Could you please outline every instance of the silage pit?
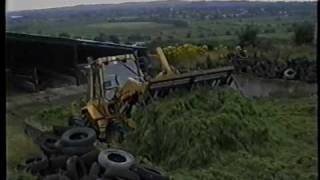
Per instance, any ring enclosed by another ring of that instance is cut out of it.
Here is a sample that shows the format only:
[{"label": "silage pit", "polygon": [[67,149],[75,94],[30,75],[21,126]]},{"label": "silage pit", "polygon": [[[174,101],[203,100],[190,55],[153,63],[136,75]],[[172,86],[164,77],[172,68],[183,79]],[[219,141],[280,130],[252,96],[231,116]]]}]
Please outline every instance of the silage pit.
[{"label": "silage pit", "polygon": [[137,123],[137,129],[127,138],[126,147],[136,154],[146,157],[152,162],[158,164],[171,170],[179,168],[189,168],[200,167],[218,160],[220,153],[226,152],[245,151],[250,152],[255,151],[256,147],[263,147],[273,142],[275,135],[269,125],[268,121],[272,117],[272,113],[266,109],[257,109],[253,101],[241,96],[239,93],[232,90],[204,90],[200,89],[190,93],[175,94],[149,105],[143,109],[138,110],[133,116]]}]

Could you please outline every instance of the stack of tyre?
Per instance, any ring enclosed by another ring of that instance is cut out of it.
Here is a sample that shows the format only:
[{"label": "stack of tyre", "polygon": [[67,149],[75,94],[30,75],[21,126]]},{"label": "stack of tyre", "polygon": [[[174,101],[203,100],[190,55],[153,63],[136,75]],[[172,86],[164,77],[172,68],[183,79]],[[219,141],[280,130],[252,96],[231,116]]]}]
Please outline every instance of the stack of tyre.
[{"label": "stack of tyre", "polygon": [[49,180],[109,180],[113,179],[136,180],[161,180],[170,179],[163,172],[152,167],[137,164],[134,156],[127,152],[119,149],[106,149],[102,151],[98,150],[94,145],[96,138],[96,133],[92,128],[77,127],[65,131],[60,137],[53,134],[44,134],[39,138],[37,142],[43,152],[42,156],[30,158],[18,166],[18,170],[27,172],[32,174],[40,179]]},{"label": "stack of tyre", "polygon": [[287,62],[283,61],[274,61],[266,59],[259,59],[255,60],[253,59],[249,59],[233,58],[232,63],[235,68],[236,72],[241,73],[252,73],[260,77],[269,78],[271,79],[278,78],[290,80],[299,80],[311,83],[315,83],[317,80],[317,74],[316,61],[312,61],[307,59],[301,58],[293,59]]}]

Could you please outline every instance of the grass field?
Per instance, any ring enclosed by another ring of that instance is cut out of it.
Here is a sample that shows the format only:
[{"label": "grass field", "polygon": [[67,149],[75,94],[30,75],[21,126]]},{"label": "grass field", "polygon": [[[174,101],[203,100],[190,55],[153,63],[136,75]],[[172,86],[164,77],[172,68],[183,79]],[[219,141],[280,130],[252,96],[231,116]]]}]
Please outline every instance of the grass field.
[{"label": "grass field", "polygon": [[155,31],[159,31],[161,29],[169,29],[174,28],[173,25],[167,24],[163,24],[152,22],[116,22],[112,23],[105,23],[91,24],[87,25],[87,27],[94,30],[95,31],[110,33],[126,33],[139,32],[144,34],[145,33],[151,33]]},{"label": "grass field", "polygon": [[[250,100],[240,96],[236,93],[227,93],[218,95],[214,90],[210,92],[202,90],[186,94],[177,94],[161,100],[149,106],[144,110],[137,111],[134,116],[138,124],[137,132],[129,137],[130,144],[124,144],[123,148],[127,149],[140,159],[144,159],[166,170],[176,180],[195,179],[254,179],[316,179],[316,159],[317,155],[316,146],[317,123],[316,116],[317,102],[316,97],[282,98],[274,98]],[[30,116],[36,119],[39,124],[66,124],[65,120],[70,112],[71,98],[54,105],[32,105],[19,109],[14,117],[7,117],[7,141],[8,155],[7,153],[9,180],[21,179],[28,180],[33,178],[26,174],[20,174],[15,172],[16,165],[25,159],[39,154],[39,148],[33,144],[30,138],[24,135],[22,121]],[[240,133],[235,137],[231,134]]]},{"label": "grass field", "polygon": [[316,138],[317,134],[316,101],[314,97],[299,98],[295,99],[291,98],[249,100],[231,92],[210,92],[201,90],[192,94],[175,95],[162,100],[135,114],[138,129],[129,137],[127,149],[166,170],[175,180],[194,180],[201,179],[205,180],[216,179],[222,180],[273,179],[291,179],[312,180],[317,178],[317,161]]},{"label": "grass field", "polygon": [[[14,31],[21,32],[57,36],[63,32],[70,34],[71,37],[80,36],[84,38],[92,39],[100,33],[103,33],[107,35],[118,35],[121,41],[126,42],[128,37],[129,36],[138,34],[150,36],[152,40],[159,37],[163,40],[177,40],[187,42],[198,42],[219,41],[223,42],[227,40],[237,40],[237,34],[247,25],[253,24],[257,26],[260,30],[259,34],[260,36],[272,39],[279,39],[287,41],[292,38],[292,32],[287,32],[292,27],[293,23],[298,23],[304,20],[297,17],[285,17],[281,18],[269,17],[261,17],[259,18],[230,18],[215,20],[204,20],[200,21],[188,20],[189,26],[187,27],[177,27],[171,24],[166,24],[154,22],[106,22],[102,21],[96,22],[85,22],[81,21],[68,23],[63,21],[45,22],[41,21],[36,23],[23,24],[23,23],[18,26],[13,27],[8,24],[7,29]],[[267,30],[271,30],[271,32],[264,32]]]},{"label": "grass field", "polygon": [[8,180],[16,180],[20,179],[27,180],[35,180],[36,178],[28,174],[20,173],[16,173],[16,168],[18,164],[31,157],[41,155],[41,151],[39,147],[33,142],[31,138],[25,135],[24,130],[24,120],[29,119],[33,120],[39,125],[45,125],[49,127],[52,125],[67,125],[67,118],[69,113],[71,113],[71,103],[75,100],[79,100],[79,95],[73,96],[51,102],[53,104],[43,103],[35,103],[31,104],[21,107],[16,108],[14,111],[10,110],[7,110],[6,117],[6,129],[7,163],[7,174]]}]

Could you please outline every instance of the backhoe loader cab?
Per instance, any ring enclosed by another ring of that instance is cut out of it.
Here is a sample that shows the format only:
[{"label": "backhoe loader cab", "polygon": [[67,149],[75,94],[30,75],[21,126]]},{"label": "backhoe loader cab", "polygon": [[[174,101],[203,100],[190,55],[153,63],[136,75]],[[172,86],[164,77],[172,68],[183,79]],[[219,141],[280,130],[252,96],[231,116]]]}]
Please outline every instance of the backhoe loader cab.
[{"label": "backhoe loader cab", "polygon": [[112,56],[98,58],[94,61],[91,57],[87,60],[89,61],[87,68],[88,88],[88,97],[86,106],[82,108],[83,119],[89,121],[92,126],[97,128],[100,138],[103,139],[106,137],[106,130],[109,125],[117,123],[123,124],[124,118],[123,114],[131,102],[136,92],[144,88],[143,84],[144,80],[142,72],[139,69],[135,56],[132,54],[128,54],[124,55]]}]

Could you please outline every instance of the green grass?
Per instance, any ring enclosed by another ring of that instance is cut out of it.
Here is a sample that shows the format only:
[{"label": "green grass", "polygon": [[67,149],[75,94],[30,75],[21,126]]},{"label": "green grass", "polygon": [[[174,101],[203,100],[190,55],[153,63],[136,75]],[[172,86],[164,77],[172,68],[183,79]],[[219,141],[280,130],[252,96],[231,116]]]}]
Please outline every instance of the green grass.
[{"label": "green grass", "polygon": [[23,120],[29,119],[33,121],[37,127],[49,127],[52,125],[67,125],[67,119],[71,113],[71,108],[70,104],[74,99],[78,99],[79,95],[76,97],[69,97],[59,101],[54,101],[50,105],[42,103],[40,104],[32,104],[17,108],[13,113],[7,111],[6,120],[6,138],[7,160],[7,172],[8,180],[17,180],[21,179],[26,180],[33,180],[37,179],[29,174],[16,171],[16,168],[19,163],[21,163],[28,158],[41,155],[42,153],[38,145],[34,144],[33,140],[28,136],[24,132],[24,125]]},{"label": "green grass", "polygon": [[[317,179],[317,152],[316,147],[317,139],[316,116],[317,102],[315,97],[273,98],[253,100],[248,99],[231,90],[219,90],[211,91],[200,89],[191,93],[183,92],[175,94],[155,102],[142,109],[137,109],[133,116],[136,121],[138,128],[128,136],[127,141],[120,146],[136,156],[139,161],[155,165],[166,171],[175,180],[219,179],[223,180],[232,179],[239,180],[256,179]],[[15,172],[14,167],[26,158],[40,153],[39,148],[32,143],[31,139],[25,136],[20,122],[11,122],[7,126],[8,153],[7,158],[10,179],[29,179],[28,175]],[[40,110],[33,116],[40,124],[66,124],[65,119],[69,116],[71,111],[69,104],[57,105]]]},{"label": "green grass", "polygon": [[316,166],[317,161],[316,138],[316,100],[312,98],[289,99],[249,100],[234,92],[223,92],[199,90],[191,94],[174,95],[153,104],[135,114],[138,129],[130,135],[125,148],[134,154],[145,158],[164,169],[175,179],[254,179],[316,179],[317,175]]},{"label": "green grass", "polygon": [[[153,40],[160,36],[164,40],[174,40],[186,42],[197,42],[218,41],[220,42],[237,40],[237,33],[248,24],[255,24],[260,30],[260,36],[272,39],[278,39],[286,42],[290,40],[293,34],[286,31],[292,27],[293,22],[294,23],[302,22],[303,20],[296,17],[283,18],[279,20],[274,17],[260,17],[258,18],[241,18],[243,19],[235,18],[236,19],[230,18],[215,20],[209,20],[197,21],[190,19],[186,20],[189,22],[189,27],[184,28],[180,28],[173,25],[154,22],[107,22],[103,21],[87,22],[80,19],[76,22],[54,21],[42,21],[25,24],[23,23],[13,27],[8,24],[7,29],[19,32],[34,33],[36,34],[40,32],[46,35],[52,35],[56,36],[60,33],[65,32],[70,33],[72,37],[77,36],[81,36],[84,38],[92,39],[100,33],[104,33],[107,35],[113,34],[118,35],[123,42],[127,41],[128,36],[138,34],[150,36]],[[267,34],[262,31],[273,28],[276,32]],[[191,37],[187,37],[187,32],[191,32]],[[228,30],[231,34],[229,35],[225,34]]]},{"label": "green grass", "polygon": [[111,23],[103,23],[91,24],[87,25],[87,27],[96,31],[102,31],[108,33],[130,33],[139,32],[144,34],[145,33],[150,33],[155,31],[159,31],[159,29],[169,29],[174,28],[174,26],[169,24],[163,24],[152,22],[115,22]]}]

